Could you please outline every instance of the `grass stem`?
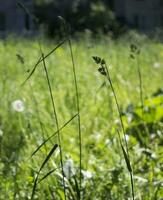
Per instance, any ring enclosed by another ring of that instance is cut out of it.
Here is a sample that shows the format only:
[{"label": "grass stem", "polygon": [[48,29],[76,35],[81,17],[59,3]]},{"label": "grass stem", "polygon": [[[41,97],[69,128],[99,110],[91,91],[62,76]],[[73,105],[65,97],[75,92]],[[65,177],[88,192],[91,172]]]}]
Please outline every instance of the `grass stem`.
[{"label": "grass stem", "polygon": [[[75,64],[74,57],[73,53],[71,40],[68,27],[65,20],[60,15],[59,18],[61,21],[63,25],[64,31],[66,35],[66,39],[67,37],[70,53],[72,65],[72,68],[74,81],[75,89],[76,102],[76,106],[78,117],[77,115],[78,119],[78,130],[79,146],[79,172],[80,176],[79,181],[80,190],[81,192],[82,178],[82,138],[81,127],[80,110],[79,96],[78,87],[77,79],[76,70]],[[81,198],[80,194],[79,196],[79,200]]]}]

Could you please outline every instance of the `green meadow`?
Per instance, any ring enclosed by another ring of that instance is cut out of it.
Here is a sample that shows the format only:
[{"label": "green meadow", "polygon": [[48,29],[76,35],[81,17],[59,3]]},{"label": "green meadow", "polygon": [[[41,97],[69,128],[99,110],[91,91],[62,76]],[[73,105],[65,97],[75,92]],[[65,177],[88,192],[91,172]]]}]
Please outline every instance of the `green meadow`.
[{"label": "green meadow", "polygon": [[[0,161],[0,199],[20,199],[56,200],[60,199],[107,200],[123,200],[127,199],[144,200],[161,200],[163,196],[163,78],[163,47],[162,43],[150,40],[142,36],[137,36],[132,39],[126,36],[115,41],[106,37],[87,37],[72,40],[72,55],[67,40],[52,53],[48,55],[57,45],[60,41],[41,39],[39,44],[37,39],[18,39],[10,38],[0,41]],[[105,72],[106,65],[110,75],[111,85],[107,76],[99,72],[101,67]],[[104,59],[104,68],[100,62],[95,63],[94,56]],[[31,73],[35,65],[41,57],[42,59],[33,73]],[[76,85],[74,79],[74,70],[72,62],[73,55],[74,61]],[[115,99],[115,94],[118,102],[119,111]],[[130,44],[134,44],[135,51]],[[28,76],[30,78],[24,83]],[[53,136],[45,142],[52,134]],[[131,173],[133,178],[131,182]],[[123,133],[122,122],[124,127]],[[43,143],[41,147],[37,148]]]}]

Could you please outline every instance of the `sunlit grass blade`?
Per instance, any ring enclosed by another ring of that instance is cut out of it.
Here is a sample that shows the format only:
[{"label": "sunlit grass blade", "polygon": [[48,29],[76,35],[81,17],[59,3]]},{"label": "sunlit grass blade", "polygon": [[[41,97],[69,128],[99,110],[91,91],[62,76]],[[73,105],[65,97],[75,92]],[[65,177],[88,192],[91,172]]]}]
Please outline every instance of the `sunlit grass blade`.
[{"label": "sunlit grass blade", "polygon": [[[42,143],[40,144],[32,154],[31,157],[35,155],[42,146],[44,146],[44,144],[48,142],[51,138],[57,135],[58,131],[57,131],[50,136]],[[78,114],[75,115],[69,120],[60,128],[59,127],[59,131],[60,131],[68,125]]]}]

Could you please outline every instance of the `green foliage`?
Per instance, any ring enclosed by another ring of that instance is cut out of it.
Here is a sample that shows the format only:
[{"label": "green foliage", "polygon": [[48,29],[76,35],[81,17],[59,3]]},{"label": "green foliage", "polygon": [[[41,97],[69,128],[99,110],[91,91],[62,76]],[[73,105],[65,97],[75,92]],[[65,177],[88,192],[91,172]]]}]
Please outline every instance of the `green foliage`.
[{"label": "green foliage", "polygon": [[[84,36],[80,41],[73,41],[72,45],[76,66],[76,71],[79,87],[79,96],[81,112],[82,148],[82,182],[81,199],[110,199],[114,200],[129,199],[131,189],[124,156],[117,135],[117,128],[119,128],[119,120],[116,107],[109,84],[105,81],[106,77],[101,75],[92,59],[93,54],[105,59],[108,66],[119,102],[124,126],[128,136],[128,142],[132,169],[134,174],[135,196],[138,200],[145,199],[158,200],[162,199],[162,181],[163,173],[162,164],[163,160],[162,156],[163,150],[162,146],[163,140],[162,135],[163,101],[162,90],[156,90],[162,86],[163,62],[163,48],[162,44],[152,42],[141,38],[141,52],[139,56],[143,80],[144,102],[144,115],[142,116],[140,102],[137,71],[130,57],[130,43],[123,40],[115,41],[105,37],[101,40]],[[1,81],[0,86],[0,163],[1,199],[30,199],[35,178],[39,171],[39,178],[35,192],[35,199],[64,199],[62,176],[59,155],[59,147],[57,148],[56,126],[53,119],[51,103],[47,89],[43,67],[40,62],[30,79],[23,85],[22,84],[27,78],[40,57],[40,51],[36,41],[22,40],[15,40],[10,38],[0,42],[0,51],[1,55],[0,66]],[[66,191],[69,199],[77,199],[79,195],[79,155],[76,114],[74,84],[69,48],[66,42],[46,59],[46,62],[52,87],[52,91],[55,99],[63,150],[63,164],[69,163],[69,173],[65,176]],[[43,52],[47,55],[57,46],[54,41],[41,41]],[[24,103],[24,109],[21,113],[12,108],[12,102],[20,98]],[[32,157],[31,156],[40,144],[44,144]],[[104,60],[94,57],[97,62],[104,64]]]},{"label": "green foliage", "polygon": [[153,140],[157,138],[158,139],[160,145],[163,141],[161,140],[163,139],[159,133],[162,129],[163,117],[163,98],[162,94],[157,96],[151,97],[145,100],[144,103],[144,112],[142,116],[142,108],[139,106],[129,105],[124,113],[123,112],[124,116],[123,118],[127,125],[127,121],[129,121],[129,123],[127,126],[127,133],[132,135],[137,139],[140,144],[144,146],[145,144],[145,140],[150,137],[152,138],[149,140],[147,145],[151,144]]}]

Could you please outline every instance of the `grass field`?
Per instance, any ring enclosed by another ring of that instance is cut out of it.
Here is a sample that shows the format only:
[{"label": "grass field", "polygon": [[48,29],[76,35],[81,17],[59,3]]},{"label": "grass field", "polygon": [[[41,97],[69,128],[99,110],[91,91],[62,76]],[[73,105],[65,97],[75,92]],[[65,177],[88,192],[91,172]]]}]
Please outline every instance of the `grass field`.
[{"label": "grass field", "polygon": [[[28,81],[22,85],[34,67],[41,55],[40,49],[37,40],[13,39],[0,40],[0,79],[0,149],[0,199],[31,199],[32,191],[35,189],[33,199],[65,199],[64,186],[67,199],[102,200],[119,200],[132,199],[130,177],[126,163],[129,159],[133,172],[135,200],[161,200],[163,196],[163,89],[163,44],[140,37],[130,40],[125,38],[114,41],[108,38],[85,38],[72,41],[73,54],[75,63],[77,84],[79,96],[79,114],[76,104],[76,95],[70,51],[67,42],[44,60],[49,77],[57,116],[58,127],[62,127],[65,123],[69,122],[60,132],[61,148],[53,145],[59,144],[57,134],[37,151],[35,155],[31,156],[38,146],[51,135],[57,131],[56,118],[50,96],[45,67],[41,61]],[[120,113],[118,113],[112,89],[106,76],[100,74],[98,70],[99,66],[93,61],[92,56],[98,56],[104,59],[107,64],[111,79],[118,101]],[[47,54],[57,45],[57,41],[49,41],[41,40],[42,53]],[[122,148],[117,133],[118,128],[122,141],[122,146],[126,149],[120,119],[123,121],[130,157],[125,159],[125,153]],[[131,59],[131,43],[136,44],[140,50],[140,54],[134,54],[135,59]],[[78,132],[79,121],[80,119],[82,141],[80,141]],[[66,175],[63,181],[62,171]],[[142,91],[143,103],[140,99]],[[142,82],[140,86],[140,74]],[[60,155],[62,153],[62,164]],[[82,151],[80,156],[80,146]],[[140,70],[138,74],[138,66]],[[38,173],[38,181],[36,179]]]}]

